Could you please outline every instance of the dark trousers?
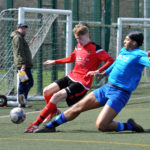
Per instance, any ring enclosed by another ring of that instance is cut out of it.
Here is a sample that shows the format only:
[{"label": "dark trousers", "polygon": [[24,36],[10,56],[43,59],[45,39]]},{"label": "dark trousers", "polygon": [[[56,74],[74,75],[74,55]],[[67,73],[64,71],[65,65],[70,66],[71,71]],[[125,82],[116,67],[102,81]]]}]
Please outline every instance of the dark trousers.
[{"label": "dark trousers", "polygon": [[26,100],[27,99],[28,94],[31,87],[33,86],[34,82],[31,70],[30,68],[26,68],[25,71],[29,79],[27,81],[23,82],[21,82],[19,81],[18,91],[18,95],[23,94]]}]

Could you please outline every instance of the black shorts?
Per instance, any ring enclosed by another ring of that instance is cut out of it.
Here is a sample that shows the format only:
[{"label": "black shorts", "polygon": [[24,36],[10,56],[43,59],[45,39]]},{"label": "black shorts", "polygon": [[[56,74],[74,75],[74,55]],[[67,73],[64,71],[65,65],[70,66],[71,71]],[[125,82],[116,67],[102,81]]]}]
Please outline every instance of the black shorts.
[{"label": "black shorts", "polygon": [[67,93],[67,96],[66,101],[68,105],[69,106],[70,106],[76,103],[80,100],[86,95],[87,91],[83,86],[83,85],[78,82],[75,82],[71,80],[68,76],[64,76],[66,77],[60,79],[56,81],[55,81],[59,86],[60,89],[64,89],[64,87]]}]

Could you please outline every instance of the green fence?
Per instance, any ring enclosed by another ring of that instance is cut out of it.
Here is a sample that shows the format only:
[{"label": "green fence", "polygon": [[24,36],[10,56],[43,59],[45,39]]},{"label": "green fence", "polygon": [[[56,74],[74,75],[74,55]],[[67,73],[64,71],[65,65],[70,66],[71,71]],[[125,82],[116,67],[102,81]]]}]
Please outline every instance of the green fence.
[{"label": "green fence", "polygon": [[[115,58],[116,54],[117,25],[116,25],[118,17],[149,17],[149,12],[150,0],[128,0],[124,1],[118,0],[33,0],[32,2],[27,0],[23,2],[19,0],[6,0],[4,4],[0,7],[1,10],[6,8],[10,8],[15,7],[13,8],[24,7],[31,7],[46,8],[61,9],[72,10],[73,14],[73,27],[78,23],[86,23],[90,30],[90,36],[92,40],[98,44]],[[65,57],[65,49],[64,45],[65,39],[65,25],[60,24],[58,19],[53,25],[46,40],[44,42],[37,54],[34,60],[34,66],[33,71],[35,82],[35,88],[33,93],[38,94],[42,94],[42,88],[57,79],[65,75],[64,70],[64,65],[55,65],[50,68],[43,66],[43,61],[50,59],[57,59]],[[4,29],[0,27],[0,30],[5,30],[5,36],[6,36],[5,40],[8,41],[4,46],[0,45],[0,54],[4,48],[8,52],[4,55],[13,54],[6,49],[12,50],[8,47],[12,47],[11,46],[9,35],[13,29],[14,31],[17,21],[14,25],[9,22],[8,21]],[[97,80],[94,80],[93,84],[93,88],[97,87],[101,83]],[[5,70],[1,71],[0,78],[9,67],[9,63],[8,61],[6,67],[5,65]],[[75,47],[76,42],[73,36],[72,41],[72,52]],[[8,22],[9,24],[10,30],[7,30]],[[1,54],[0,56],[0,60],[3,59]],[[2,65],[1,63],[0,68],[2,70]],[[12,64],[12,59],[10,59],[10,60]],[[131,30],[126,30],[127,32]]]}]

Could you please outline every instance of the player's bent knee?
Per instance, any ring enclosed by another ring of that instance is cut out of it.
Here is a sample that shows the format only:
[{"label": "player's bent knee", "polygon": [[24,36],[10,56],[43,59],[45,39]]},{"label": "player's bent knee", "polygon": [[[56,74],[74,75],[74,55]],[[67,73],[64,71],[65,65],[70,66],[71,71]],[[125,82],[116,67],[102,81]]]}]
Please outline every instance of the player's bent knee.
[{"label": "player's bent knee", "polygon": [[106,124],[105,124],[102,122],[96,122],[96,126],[98,130],[104,132],[109,131],[106,129],[108,129]]},{"label": "player's bent knee", "polygon": [[43,89],[43,94],[44,96],[48,96],[54,93],[53,92],[48,86]]},{"label": "player's bent knee", "polygon": [[46,86],[43,90],[43,95],[47,95],[49,91]]},{"label": "player's bent knee", "polygon": [[60,90],[59,89],[59,88],[57,84],[55,83],[53,83],[47,86],[43,89],[43,95],[49,95],[54,93]]}]

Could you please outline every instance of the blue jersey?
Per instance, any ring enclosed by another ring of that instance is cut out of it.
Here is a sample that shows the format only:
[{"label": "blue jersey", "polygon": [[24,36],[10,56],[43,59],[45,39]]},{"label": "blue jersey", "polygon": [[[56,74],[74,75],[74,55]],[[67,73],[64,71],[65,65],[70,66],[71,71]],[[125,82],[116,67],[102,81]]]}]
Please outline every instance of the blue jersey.
[{"label": "blue jersey", "polygon": [[130,50],[126,50],[124,46],[121,50],[119,55],[113,64],[106,70],[105,71],[106,74],[110,74],[109,75],[108,81],[114,85],[115,85],[124,89],[130,92],[134,91],[137,87],[141,78],[142,74],[142,72],[145,66],[150,67],[150,60],[148,59],[147,52],[144,51],[138,48],[136,49]]}]

